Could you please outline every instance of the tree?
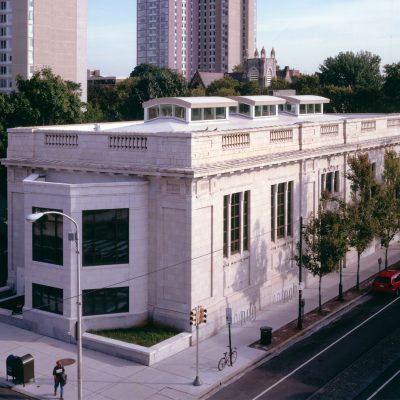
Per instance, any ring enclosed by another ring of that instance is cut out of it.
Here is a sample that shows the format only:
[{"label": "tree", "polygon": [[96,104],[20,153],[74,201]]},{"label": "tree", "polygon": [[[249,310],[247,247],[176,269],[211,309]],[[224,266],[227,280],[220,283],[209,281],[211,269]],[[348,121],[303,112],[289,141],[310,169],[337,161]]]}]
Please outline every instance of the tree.
[{"label": "tree", "polygon": [[140,64],[132,72],[129,79],[118,85],[118,92],[121,96],[121,104],[119,110],[122,120],[139,119],[143,119],[143,102],[147,101],[154,98],[165,97],[187,96],[191,93],[188,88],[187,83],[183,76],[173,70],[146,64]]},{"label": "tree", "polygon": [[362,51],[356,54],[349,52],[341,52],[335,57],[329,57],[319,66],[321,83],[331,85],[349,87],[353,88],[359,87],[380,90],[382,83],[382,78],[380,74],[380,64],[381,60],[379,56],[366,51]]},{"label": "tree", "polygon": [[360,261],[362,253],[367,249],[374,236],[374,224],[373,220],[374,200],[372,195],[376,190],[376,183],[373,172],[372,166],[367,153],[360,153],[353,156],[349,157],[348,162],[350,169],[346,177],[350,180],[351,194],[351,202],[347,207],[347,211],[349,226],[349,237],[350,247],[353,247],[357,253],[357,270],[356,289],[359,290]]},{"label": "tree", "polygon": [[49,67],[42,70],[35,72],[30,79],[25,79],[20,76],[17,77],[17,85],[18,91],[12,93],[9,97],[10,105],[11,109],[10,118],[8,127],[14,126],[39,125],[49,125],[81,122],[83,117],[82,109],[83,105],[79,98],[80,90],[80,85],[69,81],[64,81],[61,77],[54,74]]},{"label": "tree", "polygon": [[236,65],[232,68],[232,72],[237,72],[241,73],[244,72],[244,65],[242,64],[238,64]]},{"label": "tree", "polygon": [[284,79],[280,78],[276,78],[271,80],[270,86],[266,87],[267,91],[272,90],[280,90],[289,89],[291,86],[291,84],[287,81]]},{"label": "tree", "polygon": [[347,113],[353,110],[354,97],[354,93],[352,87],[342,87],[331,85],[325,85],[320,87],[320,95],[321,95],[330,99],[329,103],[324,105],[324,112]]},{"label": "tree", "polygon": [[[339,262],[343,259],[347,249],[347,232],[343,223],[344,219],[341,207],[337,207],[337,205],[332,208],[327,208],[327,202],[323,199],[319,207],[318,215],[310,215],[309,222],[305,225],[302,233],[303,237],[304,247],[302,250],[302,258],[296,254],[294,258],[299,266],[300,261],[304,267],[311,272],[312,276],[318,276],[319,280],[319,312],[322,312],[322,298],[321,294],[322,280],[323,276],[333,271],[337,270]],[[300,254],[300,242],[296,244],[298,254]]]},{"label": "tree", "polygon": [[300,95],[307,94],[314,94],[316,95],[320,93],[321,84],[318,74],[310,75],[303,74],[298,77],[293,78],[293,81],[291,87],[296,90],[296,93]]},{"label": "tree", "polygon": [[400,158],[394,150],[386,150],[384,158],[384,171],[382,177],[382,183],[380,186],[375,205],[374,211],[374,215],[376,223],[376,232],[381,241],[381,245],[385,248],[385,269],[387,269],[388,263],[387,255],[390,243],[394,238],[396,234],[400,231]]},{"label": "tree", "polygon": [[214,81],[207,87],[206,91],[206,95],[211,96],[236,96],[240,94],[239,89],[240,83],[229,76],[226,76],[222,78]]},{"label": "tree", "polygon": [[400,112],[400,62],[398,63],[388,64],[384,66],[384,74],[383,93],[386,98],[382,103],[385,105],[385,112]]}]

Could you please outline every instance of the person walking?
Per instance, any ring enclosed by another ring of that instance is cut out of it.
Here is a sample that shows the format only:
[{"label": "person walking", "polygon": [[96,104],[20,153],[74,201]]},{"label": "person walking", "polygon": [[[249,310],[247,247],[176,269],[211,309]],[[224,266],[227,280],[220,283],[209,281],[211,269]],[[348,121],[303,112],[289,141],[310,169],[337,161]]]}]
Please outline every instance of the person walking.
[{"label": "person walking", "polygon": [[56,361],[56,365],[53,369],[54,385],[54,396],[56,396],[58,387],[60,386],[60,399],[62,400],[63,398],[63,388],[65,384],[65,377],[64,379],[65,374],[65,370],[63,366],[60,361]]}]

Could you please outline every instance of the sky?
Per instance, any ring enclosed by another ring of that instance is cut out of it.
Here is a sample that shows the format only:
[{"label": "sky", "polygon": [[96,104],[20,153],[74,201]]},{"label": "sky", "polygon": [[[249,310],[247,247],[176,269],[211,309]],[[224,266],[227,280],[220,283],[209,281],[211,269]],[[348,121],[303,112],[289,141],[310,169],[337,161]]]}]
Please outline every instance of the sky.
[{"label": "sky", "polygon": [[[270,0],[257,0],[257,47],[260,51],[264,45],[269,57],[271,47],[275,48],[277,61],[280,67],[288,66],[308,75],[319,71],[319,66],[326,58],[336,56],[339,52],[352,51],[356,53],[360,51],[368,51],[381,57],[382,65],[400,62],[400,0],[287,0],[282,2]],[[88,69],[101,69],[101,75],[128,76],[136,64],[136,0],[88,0]]]}]

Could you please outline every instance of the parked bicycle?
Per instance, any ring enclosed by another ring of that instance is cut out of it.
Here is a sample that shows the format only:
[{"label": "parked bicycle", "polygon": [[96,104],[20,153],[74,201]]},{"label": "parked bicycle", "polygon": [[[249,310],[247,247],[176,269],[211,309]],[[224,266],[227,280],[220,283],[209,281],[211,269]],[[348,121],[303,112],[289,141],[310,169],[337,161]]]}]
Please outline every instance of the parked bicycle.
[{"label": "parked bicycle", "polygon": [[219,360],[218,366],[218,370],[221,371],[225,368],[226,365],[231,366],[234,364],[237,358],[237,354],[236,347],[234,347],[232,351],[233,352],[226,351],[228,352],[224,352],[224,356]]}]

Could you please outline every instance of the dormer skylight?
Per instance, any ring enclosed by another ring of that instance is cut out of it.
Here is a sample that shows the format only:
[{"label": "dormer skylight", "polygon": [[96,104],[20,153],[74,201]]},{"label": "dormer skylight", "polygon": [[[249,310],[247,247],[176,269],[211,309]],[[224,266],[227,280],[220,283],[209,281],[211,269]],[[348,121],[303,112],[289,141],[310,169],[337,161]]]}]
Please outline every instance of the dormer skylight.
[{"label": "dormer skylight", "polygon": [[281,98],[286,100],[286,104],[280,106],[279,110],[290,114],[298,116],[302,116],[319,115],[323,113],[323,103],[329,103],[330,100],[327,98],[319,96],[307,95],[294,95],[292,96],[280,96]]},{"label": "dormer skylight", "polygon": [[145,118],[145,123],[160,118],[171,118],[189,123],[192,122],[228,120],[228,107],[237,106],[237,102],[231,99],[222,97],[171,97],[167,98],[157,98],[143,103]]},{"label": "dormer skylight", "polygon": [[255,119],[269,117],[274,117],[278,115],[278,105],[285,104],[285,100],[278,97],[272,96],[234,96],[229,98],[238,101],[238,107],[230,107],[230,114],[237,114],[248,118]]}]

